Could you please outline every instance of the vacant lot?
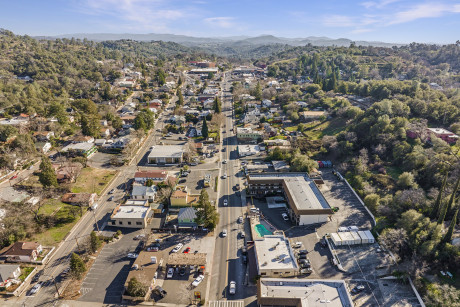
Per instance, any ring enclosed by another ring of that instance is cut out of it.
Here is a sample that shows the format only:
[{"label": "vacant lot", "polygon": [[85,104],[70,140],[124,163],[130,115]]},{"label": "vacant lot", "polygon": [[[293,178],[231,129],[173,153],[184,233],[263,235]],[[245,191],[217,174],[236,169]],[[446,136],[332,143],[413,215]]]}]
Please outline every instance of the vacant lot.
[{"label": "vacant lot", "polygon": [[90,168],[86,168],[82,170],[82,171],[76,182],[72,188],[72,192],[77,193],[83,192],[92,193],[97,193],[99,196],[105,187],[108,182],[116,175],[116,171],[102,169]]}]

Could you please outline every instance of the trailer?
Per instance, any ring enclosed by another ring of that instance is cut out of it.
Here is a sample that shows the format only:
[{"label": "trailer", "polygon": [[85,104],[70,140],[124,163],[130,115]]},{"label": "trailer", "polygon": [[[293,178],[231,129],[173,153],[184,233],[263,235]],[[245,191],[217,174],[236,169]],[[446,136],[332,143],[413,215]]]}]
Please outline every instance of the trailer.
[{"label": "trailer", "polygon": [[361,238],[356,231],[351,231],[350,234],[352,235],[354,242],[355,245],[359,245],[363,243],[362,242]]},{"label": "trailer", "polygon": [[338,232],[348,232],[348,227],[339,227],[338,230]]},{"label": "trailer", "polygon": [[337,233],[331,233],[330,236],[335,246],[340,246],[342,245],[342,241],[340,237]]},{"label": "trailer", "polygon": [[354,239],[350,232],[340,232],[339,235],[342,240],[342,244],[345,245],[354,245]]},{"label": "trailer", "polygon": [[350,231],[355,231],[355,232],[359,231],[359,228],[356,226],[349,226],[348,229]]},{"label": "trailer", "polygon": [[369,240],[369,243],[374,243],[375,241],[375,239],[371,232],[368,230],[366,230],[364,231]]},{"label": "trailer", "polygon": [[369,242],[369,240],[364,231],[359,231],[357,232],[358,234],[361,238],[362,244],[368,244]]}]

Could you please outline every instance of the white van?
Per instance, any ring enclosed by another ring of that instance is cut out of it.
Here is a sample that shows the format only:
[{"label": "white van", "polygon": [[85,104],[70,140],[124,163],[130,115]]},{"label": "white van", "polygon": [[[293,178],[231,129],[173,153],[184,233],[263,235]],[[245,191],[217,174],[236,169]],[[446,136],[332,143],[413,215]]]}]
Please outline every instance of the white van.
[{"label": "white van", "polygon": [[93,211],[97,209],[98,208],[98,204],[96,203],[95,203],[91,206],[91,210],[93,210]]}]

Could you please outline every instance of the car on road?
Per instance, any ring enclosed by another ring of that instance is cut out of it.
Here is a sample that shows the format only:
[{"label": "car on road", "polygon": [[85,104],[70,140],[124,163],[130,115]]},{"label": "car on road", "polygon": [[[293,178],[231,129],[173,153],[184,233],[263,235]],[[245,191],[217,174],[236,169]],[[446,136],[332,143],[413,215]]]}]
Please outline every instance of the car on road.
[{"label": "car on road", "polygon": [[355,294],[361,292],[365,289],[364,285],[359,285],[355,287],[351,290],[351,293]]},{"label": "car on road", "polygon": [[135,235],[134,240],[141,240],[145,238],[145,234],[140,234],[136,236]]},{"label": "car on road", "polygon": [[222,237],[226,237],[227,235],[227,231],[225,228],[222,232]]},{"label": "car on road", "polygon": [[182,252],[185,253],[189,253],[191,249],[192,248],[188,247]]},{"label": "car on road", "polygon": [[128,253],[127,257],[130,259],[136,259],[138,256],[138,254],[134,253]]},{"label": "car on road", "polygon": [[114,197],[112,196],[111,195],[108,199],[108,201],[113,201]]},{"label": "car on road", "polygon": [[228,200],[226,199],[224,199],[223,205],[226,206],[228,205]]},{"label": "car on road", "polygon": [[223,179],[227,179],[227,174],[225,172],[224,175],[222,177]]},{"label": "car on road", "polygon": [[176,253],[182,249],[183,248],[183,244],[181,243],[180,243],[176,245],[172,251],[172,253]]},{"label": "car on road", "polygon": [[288,221],[289,219],[288,215],[286,213],[282,213],[282,216],[283,220]]},{"label": "car on road", "polygon": [[180,184],[187,182],[185,181],[188,181],[184,178],[181,179],[177,182]]},{"label": "car on road", "polygon": [[43,273],[43,270],[39,271],[37,274],[36,273],[32,279],[31,283],[32,281],[32,283],[37,282]]},{"label": "car on road", "polygon": [[42,286],[42,282],[39,282],[33,286],[30,291],[30,294],[34,294],[38,293]]},{"label": "car on road", "polygon": [[238,223],[242,223],[243,221],[243,216],[239,216],[238,219]]},{"label": "car on road", "polygon": [[18,178],[18,175],[15,175],[11,177],[10,180],[14,180],[14,179]]},{"label": "car on road", "polygon": [[229,287],[229,293],[231,294],[235,294],[236,292],[236,283],[235,281],[231,281]]},{"label": "car on road", "polygon": [[169,268],[167,272],[167,274],[166,278],[172,278],[174,274],[174,270],[173,268]]},{"label": "car on road", "polygon": [[306,254],[304,255],[308,254],[308,251],[304,249],[305,250],[300,250],[299,249],[298,254],[303,255],[301,254]]},{"label": "car on road", "polygon": [[245,238],[245,235],[244,231],[240,231],[240,233],[239,233],[241,238]]},{"label": "car on road", "polygon": [[192,286],[194,287],[197,287],[204,279],[204,275],[200,274],[202,275],[200,275],[192,282]]},{"label": "car on road", "polygon": [[222,162],[223,164],[227,164],[227,160],[223,160]]},{"label": "car on road", "polygon": [[187,177],[189,174],[189,172],[184,171],[183,173],[182,171],[181,177]]}]

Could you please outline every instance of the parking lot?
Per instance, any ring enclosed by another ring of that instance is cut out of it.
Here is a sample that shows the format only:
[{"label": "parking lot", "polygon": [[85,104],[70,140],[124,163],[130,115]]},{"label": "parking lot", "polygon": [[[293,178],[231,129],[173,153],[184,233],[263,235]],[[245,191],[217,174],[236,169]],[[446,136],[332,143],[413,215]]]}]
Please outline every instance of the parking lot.
[{"label": "parking lot", "polygon": [[106,244],[103,248],[87,274],[81,286],[81,291],[82,295],[78,300],[89,302],[103,302],[106,304],[114,304],[120,302],[126,279],[134,259],[127,258],[128,252],[135,252],[140,241],[133,240],[133,238],[141,232],[140,230],[132,231],[123,231],[124,234],[121,239],[113,243]]},{"label": "parking lot", "polygon": [[[190,303],[195,291],[201,292],[202,298],[205,298],[206,286],[208,279],[210,265],[213,256],[215,240],[213,236],[206,236],[194,234],[173,234],[161,243],[161,250],[165,252],[165,257],[169,254],[174,247],[179,243],[181,243],[185,246],[178,252],[183,253],[186,248],[190,246],[190,253],[198,252],[207,254],[206,259],[207,264],[205,268],[204,279],[197,287],[192,287],[191,283],[201,274],[194,268],[190,270],[190,266],[186,268],[185,275],[180,276],[178,269],[174,271],[173,278],[166,278],[166,273],[169,267],[165,265],[164,272],[161,276],[165,275],[164,281],[160,280],[157,283],[169,294],[160,300],[161,303],[182,304],[190,304]],[[153,296],[154,300],[159,300],[159,297]]]}]

